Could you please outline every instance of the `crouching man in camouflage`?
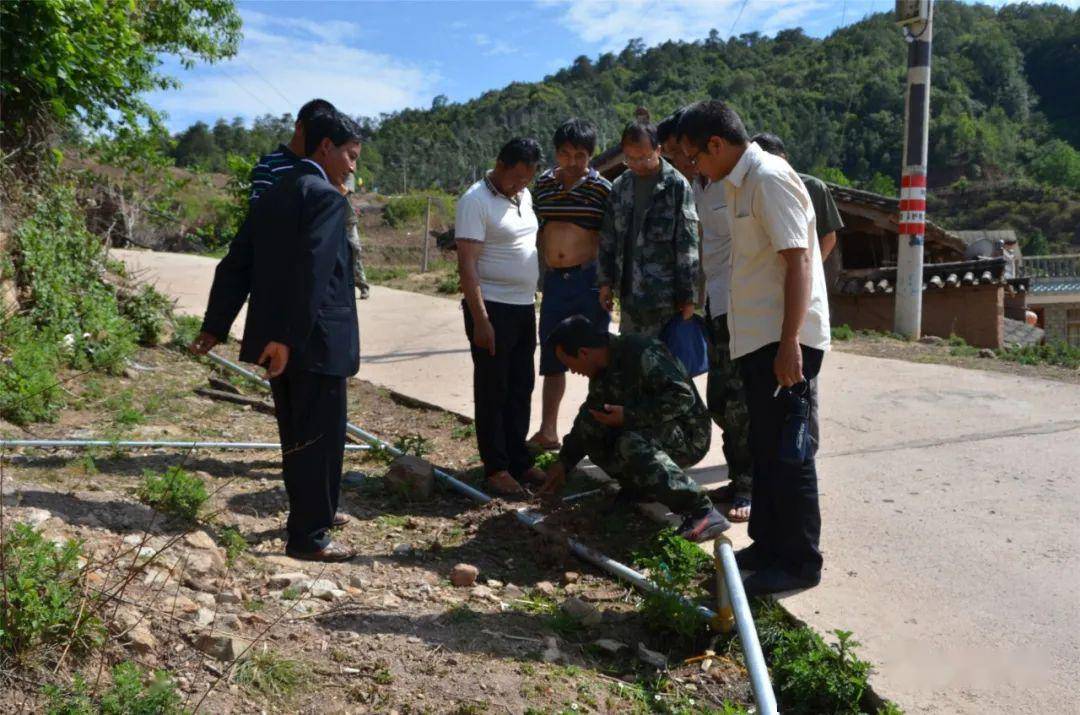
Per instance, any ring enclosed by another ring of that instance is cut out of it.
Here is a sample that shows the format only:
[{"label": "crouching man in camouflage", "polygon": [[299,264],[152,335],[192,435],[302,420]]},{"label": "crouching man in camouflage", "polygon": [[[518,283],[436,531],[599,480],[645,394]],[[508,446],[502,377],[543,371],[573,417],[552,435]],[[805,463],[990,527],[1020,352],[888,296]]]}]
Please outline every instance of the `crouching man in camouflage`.
[{"label": "crouching man in camouflage", "polygon": [[730,527],[729,521],[713,507],[706,493],[683,470],[703,459],[710,445],[711,423],[707,409],[684,368],[659,340],[637,335],[615,336],[599,331],[585,316],[576,315],[561,322],[547,339],[559,360],[573,373],[589,377],[589,392],[555,462],[547,469],[547,480],[539,492],[543,495],[556,495],[564,485],[567,471],[573,469],[585,456],[618,482],[625,497],[638,501],[658,501],[685,517],[678,534],[696,543],[709,540]]}]

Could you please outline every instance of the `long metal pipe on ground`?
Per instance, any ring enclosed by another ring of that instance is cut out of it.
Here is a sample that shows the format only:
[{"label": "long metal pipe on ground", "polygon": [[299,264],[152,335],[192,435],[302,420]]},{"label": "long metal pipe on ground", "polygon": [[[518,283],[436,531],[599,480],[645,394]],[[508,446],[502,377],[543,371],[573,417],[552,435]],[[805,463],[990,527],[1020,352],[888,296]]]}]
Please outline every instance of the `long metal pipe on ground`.
[{"label": "long metal pipe on ground", "polygon": [[[726,586],[735,609],[735,618],[746,654],[760,713],[771,715],[777,711],[760,647],[730,542],[722,538],[716,541],[718,554],[725,553],[731,559],[716,559],[723,564]],[[566,543],[576,556],[646,592],[654,593],[664,591],[643,574],[624,564],[608,557],[571,537],[566,537]],[[436,467],[435,476],[452,488],[482,504],[492,501],[491,497]],[[373,445],[377,445],[399,457],[402,452],[375,435],[347,422],[347,432]],[[551,533],[543,528],[544,516],[534,510],[523,508],[516,510],[518,520],[530,528],[550,537]],[[268,388],[269,383],[250,370],[209,352],[208,357],[221,366],[234,371]],[[690,602],[678,597],[692,607],[712,625],[721,621],[717,613],[703,605]],[[768,701],[758,695],[759,685],[767,693]],[[772,710],[762,708],[762,702],[772,702]],[[722,552],[722,544],[726,544],[726,552]],[[763,686],[758,682],[763,678]],[[758,678],[753,679],[756,671]]]},{"label": "long metal pipe on ground", "polygon": [[[137,449],[206,449],[229,450],[280,450],[280,443],[249,442],[170,441],[95,440],[65,440],[61,439],[17,440],[0,439],[0,447],[11,448],[60,448],[83,449],[94,448]],[[366,444],[362,445],[348,444],[344,448],[349,451],[362,451],[369,450],[370,446]]]},{"label": "long metal pipe on ground", "polygon": [[[727,537],[722,536],[713,541],[718,574],[722,576],[725,587],[717,590],[721,597],[721,611],[723,616],[724,606],[728,604],[733,613],[735,623],[739,634],[757,705],[757,712],[763,715],[777,715],[777,705],[764,658],[743,585],[731,542]],[[729,604],[724,603],[724,593],[729,598]]]}]

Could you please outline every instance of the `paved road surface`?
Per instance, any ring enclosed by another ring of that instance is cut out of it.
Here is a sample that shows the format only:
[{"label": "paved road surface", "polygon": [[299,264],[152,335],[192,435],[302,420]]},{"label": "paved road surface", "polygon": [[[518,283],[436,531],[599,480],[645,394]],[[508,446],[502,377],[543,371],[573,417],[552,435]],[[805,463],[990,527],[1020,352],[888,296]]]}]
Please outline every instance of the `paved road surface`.
[{"label": "paved road surface", "polygon": [[[878,671],[874,687],[912,713],[1080,713],[1080,445],[1080,387],[1032,378],[834,353],[827,356],[821,378],[823,447],[819,460],[826,567],[821,587],[783,599],[797,617],[823,632],[838,628],[853,631]],[[471,366],[457,302],[375,287],[370,300],[360,303],[363,360],[359,377],[458,412],[471,414]],[[182,312],[202,313],[215,261],[194,256],[115,251],[119,257],[178,300]],[[694,476],[710,482],[723,477],[722,454],[715,447]],[[568,403],[585,393],[580,378],[570,379]]]}]

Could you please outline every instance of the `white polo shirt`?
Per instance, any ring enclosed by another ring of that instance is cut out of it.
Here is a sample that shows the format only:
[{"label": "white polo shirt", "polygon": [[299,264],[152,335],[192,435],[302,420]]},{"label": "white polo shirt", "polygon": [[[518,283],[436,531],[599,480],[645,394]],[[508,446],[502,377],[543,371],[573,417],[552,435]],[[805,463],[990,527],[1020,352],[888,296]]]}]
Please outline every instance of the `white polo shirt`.
[{"label": "white polo shirt", "polygon": [[484,244],[478,262],[478,270],[481,294],[485,301],[518,305],[530,305],[534,303],[538,279],[537,244],[538,222],[533,209],[531,194],[527,188],[511,199],[497,191],[486,176],[471,186],[459,199],[456,210],[455,239],[478,241]]},{"label": "white polo shirt", "polygon": [[808,194],[798,175],[784,159],[766,152],[754,143],[749,143],[742,157],[724,181],[732,238],[732,270],[728,316],[732,359],[744,356],[766,345],[780,340],[784,313],[784,285],[786,265],[778,251],[794,248],[809,249],[811,261],[811,289],[809,309],[799,335],[799,343],[808,347],[827,350],[830,344],[830,329],[825,277],[816,234],[814,209]]},{"label": "white polo shirt", "polygon": [[691,182],[702,233],[702,267],[705,277],[710,317],[722,316],[728,312],[730,279],[731,273],[731,235],[723,181],[711,182],[703,186],[697,177]]}]

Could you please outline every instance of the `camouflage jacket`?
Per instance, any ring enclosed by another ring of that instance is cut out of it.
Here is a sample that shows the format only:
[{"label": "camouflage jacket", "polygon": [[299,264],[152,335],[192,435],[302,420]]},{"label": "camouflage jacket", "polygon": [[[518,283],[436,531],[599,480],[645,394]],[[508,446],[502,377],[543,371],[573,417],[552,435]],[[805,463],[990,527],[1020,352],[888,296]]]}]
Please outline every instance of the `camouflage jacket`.
[{"label": "camouflage jacket", "polygon": [[[699,221],[691,187],[684,177],[662,158],[660,178],[653,192],[651,205],[646,213],[641,231],[634,238],[631,295],[619,295],[624,309],[643,311],[671,308],[672,313],[680,305],[694,300],[699,275]],[[627,170],[614,181],[606,206],[600,231],[598,274],[598,285],[610,285],[617,293],[621,293],[622,273],[626,242],[633,228],[634,198],[633,172]]]},{"label": "camouflage jacket", "polygon": [[608,427],[596,421],[589,409],[602,410],[605,404],[624,406],[624,429],[662,436],[670,431],[668,426],[679,426],[678,433],[690,441],[709,440],[711,433],[711,421],[704,402],[682,365],[661,341],[637,335],[611,336],[609,365],[602,373],[590,379],[587,398],[580,408],[570,433],[566,436],[558,459],[568,468],[573,468],[590,450],[590,443],[598,439],[614,439],[620,430]]}]

